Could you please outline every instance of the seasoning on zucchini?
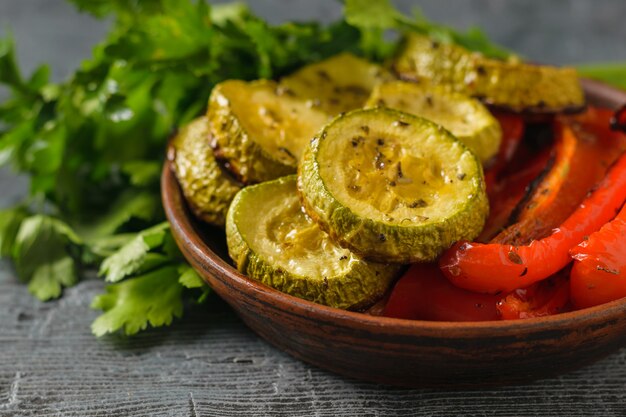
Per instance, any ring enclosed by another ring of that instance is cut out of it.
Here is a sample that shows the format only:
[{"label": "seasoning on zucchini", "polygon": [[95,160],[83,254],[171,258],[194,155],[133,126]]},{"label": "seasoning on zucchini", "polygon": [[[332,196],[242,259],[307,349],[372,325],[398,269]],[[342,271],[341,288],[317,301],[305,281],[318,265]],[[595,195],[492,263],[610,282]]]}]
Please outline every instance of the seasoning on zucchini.
[{"label": "seasoning on zucchini", "polygon": [[288,294],[322,304],[343,309],[360,309],[372,304],[386,292],[401,266],[367,262],[359,258],[347,249],[337,246],[302,210],[296,190],[296,176],[292,175],[268,182],[247,187],[237,194],[228,212],[226,227],[226,234],[229,252],[238,269],[249,277]]},{"label": "seasoning on zucchini", "polygon": [[303,100],[284,94],[275,82],[264,80],[249,82],[237,80],[229,80],[216,85],[212,92],[209,100],[208,115],[212,146],[218,159],[224,160],[227,167],[244,183],[254,183],[274,179],[288,174],[295,173],[298,161],[305,146],[328,119],[328,115],[321,110],[313,108]]},{"label": "seasoning on zucchini", "polygon": [[173,168],[184,195],[191,209],[196,216],[209,223],[219,226],[224,226],[227,211],[232,200],[237,192],[241,189],[241,185],[225,171],[215,159],[208,140],[209,130],[206,117],[200,117],[181,129],[179,133],[171,140],[168,156],[172,162]]},{"label": "seasoning on zucchini", "polygon": [[488,206],[481,164],[476,155],[444,128],[426,119],[383,107],[373,109],[357,110],[337,118],[327,125],[311,143],[305,152],[299,169],[298,186],[306,212],[339,243],[366,258],[383,262],[396,262],[403,263],[434,260],[442,251],[459,239],[472,239],[480,233],[488,213]]},{"label": "seasoning on zucchini", "polygon": [[461,94],[450,91],[444,87],[419,83],[412,83],[400,81],[394,81],[376,86],[365,107],[385,106],[423,117],[443,126],[475,152],[482,162],[486,162],[496,154],[499,148],[502,134],[499,124],[486,107],[477,100]]},{"label": "seasoning on zucchini", "polygon": [[426,78],[437,84],[444,84],[454,90],[480,99],[488,104],[507,108],[514,111],[537,112],[581,111],[586,103],[576,70],[570,67],[559,68],[547,66],[539,66],[520,62],[519,57],[505,61],[488,58],[479,53],[472,52],[458,45],[437,42],[425,36],[410,33],[405,40],[404,46],[394,63],[395,70],[403,78],[414,80]]},{"label": "seasoning on zucchini", "polygon": [[395,79],[389,72],[378,65],[348,53],[341,53],[323,61],[308,65],[281,80],[280,83],[286,90],[309,100],[331,115],[336,115],[340,113],[359,108],[363,106],[374,86],[381,82]]}]

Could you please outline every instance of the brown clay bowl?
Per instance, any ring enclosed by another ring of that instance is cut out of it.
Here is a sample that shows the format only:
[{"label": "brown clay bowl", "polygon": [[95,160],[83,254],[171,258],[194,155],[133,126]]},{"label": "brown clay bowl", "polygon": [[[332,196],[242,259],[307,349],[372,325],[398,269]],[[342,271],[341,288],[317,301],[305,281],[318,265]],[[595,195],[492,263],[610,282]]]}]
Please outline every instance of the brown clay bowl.
[{"label": "brown clay bowl", "polygon": [[[185,257],[220,296],[230,304],[248,326],[271,344],[303,361],[340,374],[362,380],[405,386],[437,386],[456,387],[512,383],[555,374],[578,367],[597,359],[623,345],[626,340],[626,299],[587,309],[543,318],[515,321],[465,323],[416,321],[378,317],[326,307],[285,294],[252,280],[241,274],[232,266],[225,249],[224,232],[199,223],[188,210],[175,178],[166,163],[162,178],[163,203],[175,238]],[[626,93],[596,82],[584,82],[591,103],[615,108],[626,102]]]}]

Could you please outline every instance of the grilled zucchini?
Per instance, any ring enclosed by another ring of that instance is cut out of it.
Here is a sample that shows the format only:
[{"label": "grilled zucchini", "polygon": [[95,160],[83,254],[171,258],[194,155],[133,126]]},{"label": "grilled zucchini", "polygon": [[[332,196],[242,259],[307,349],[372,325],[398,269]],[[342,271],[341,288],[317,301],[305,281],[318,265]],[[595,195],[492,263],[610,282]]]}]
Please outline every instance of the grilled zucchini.
[{"label": "grilled zucchini", "polygon": [[272,181],[247,187],[237,194],[228,212],[226,230],[229,253],[239,270],[248,276],[280,291],[321,304],[344,309],[356,309],[370,305],[384,294],[401,267],[397,265],[388,265],[366,262],[349,251],[334,244],[326,234],[302,211],[296,191],[296,176],[288,176]]},{"label": "grilled zucchini", "polygon": [[279,84],[289,92],[309,100],[331,115],[336,115],[340,113],[359,108],[363,106],[375,85],[385,81],[393,80],[395,78],[389,72],[378,65],[357,57],[349,53],[341,53],[326,60],[306,66],[281,80]]},{"label": "grilled zucchini", "polygon": [[270,180],[296,172],[297,163],[305,146],[328,119],[328,115],[321,110],[313,108],[303,100],[282,93],[275,82],[265,80],[249,82],[230,80],[216,85],[211,94],[207,113],[210,127],[211,143],[217,158],[224,160],[227,167],[245,184]]},{"label": "grilled zucchini", "polygon": [[171,140],[168,155],[171,161],[174,171],[189,206],[196,216],[209,223],[219,226],[224,226],[226,214],[229,206],[236,193],[241,189],[241,185],[225,171],[215,159],[209,143],[209,129],[206,117],[200,117],[181,129],[179,133]]},{"label": "grilled zucchini", "polygon": [[410,33],[405,40],[404,46],[394,62],[395,71],[403,78],[413,80],[428,79],[437,84],[443,84],[454,90],[480,99],[488,104],[507,108],[514,111],[541,112],[575,111],[583,108],[585,104],[583,91],[575,69],[569,67],[559,68],[526,64],[516,59],[505,61],[488,58],[479,53],[472,52],[458,45],[439,43],[426,36]]},{"label": "grilled zucchini", "polygon": [[422,261],[431,261],[454,242],[461,239],[471,240],[481,232],[488,210],[482,167],[476,155],[444,128],[428,120],[387,108],[357,110],[337,118],[325,127],[311,143],[305,152],[299,168],[298,187],[306,211],[335,241],[364,257],[375,261],[404,263]]},{"label": "grilled zucchini", "polygon": [[374,89],[365,107],[385,106],[426,118],[446,128],[478,155],[482,162],[486,162],[496,154],[499,148],[502,134],[499,123],[479,101],[459,93],[452,92],[440,86],[429,85],[424,83],[412,83],[398,81],[378,85]]}]

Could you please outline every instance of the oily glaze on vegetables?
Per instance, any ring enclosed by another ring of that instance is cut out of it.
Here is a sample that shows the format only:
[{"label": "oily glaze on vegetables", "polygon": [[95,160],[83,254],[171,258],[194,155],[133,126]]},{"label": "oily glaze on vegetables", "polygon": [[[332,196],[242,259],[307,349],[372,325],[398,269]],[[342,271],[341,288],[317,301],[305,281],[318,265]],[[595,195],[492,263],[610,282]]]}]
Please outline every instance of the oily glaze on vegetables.
[{"label": "oily glaze on vegetables", "polygon": [[328,115],[324,112],[314,108],[305,101],[285,93],[275,82],[265,80],[248,82],[236,80],[230,80],[219,84],[212,90],[207,113],[210,129],[211,143],[217,158],[223,160],[229,169],[244,183],[255,183],[273,179],[296,172],[298,161],[306,145],[313,136],[328,120]]},{"label": "oily glaze on vegetables", "polygon": [[334,115],[363,107],[374,87],[382,82],[393,80],[393,75],[381,66],[348,53],[341,53],[326,60],[305,66],[292,74],[281,79],[280,84],[287,92],[308,100],[313,106],[318,107],[330,114]]},{"label": "oily glaze on vegetables", "polygon": [[462,94],[449,91],[446,87],[428,85],[424,83],[413,83],[397,81],[380,84],[375,87],[365,107],[384,106],[426,118],[444,127],[465,144],[480,158],[481,162],[486,163],[495,155],[499,148],[502,134],[499,124],[489,111],[478,101]]},{"label": "oily glaze on vegetables", "polygon": [[241,184],[225,171],[216,160],[209,144],[208,135],[209,129],[206,117],[202,117],[195,120],[180,130],[171,141],[168,156],[172,163],[173,168],[184,195],[195,215],[208,223],[223,227],[225,223],[226,213],[234,196],[242,188]]},{"label": "oily glaze on vegetables", "polygon": [[556,112],[581,110],[585,104],[585,98],[575,68],[559,68],[526,64],[513,57],[505,61],[488,58],[478,53],[472,52],[458,45],[438,42],[426,36],[414,34],[410,34],[406,37],[404,45],[394,63],[394,68],[403,78],[413,80],[429,80],[435,83],[447,86],[451,89],[480,99],[488,104],[516,111],[533,112]]},{"label": "oily glaze on vegetables", "polygon": [[616,217],[596,232],[592,233],[588,238],[570,250],[570,254],[574,260],[571,276],[572,301],[575,307],[580,308],[590,307],[615,300],[626,296],[626,206],[624,206]]},{"label": "oily glaze on vegetables", "polygon": [[289,294],[325,305],[346,309],[356,309],[370,305],[384,294],[400,269],[400,265],[388,265],[364,261],[349,250],[336,245],[325,232],[302,211],[296,191],[296,176],[288,176],[269,182],[247,187],[236,196],[228,213],[226,232],[229,253],[239,270],[251,278]]},{"label": "oily glaze on vegetables", "polygon": [[[593,108],[580,116],[554,118],[552,130],[542,128],[554,141],[533,151],[523,140],[525,121],[518,116],[500,113],[497,120],[481,103],[455,91],[472,94],[493,105],[506,93],[491,94],[491,84],[506,63],[525,74],[517,78],[537,88],[532,94],[509,88],[509,110],[558,112],[555,102],[543,102],[544,86],[561,70],[529,66],[512,61],[468,61],[459,47],[442,45],[430,46],[458,60],[450,74],[417,83],[389,80],[381,68],[346,53],[304,68],[276,83],[269,81],[244,82],[232,80],[215,87],[208,108],[209,141],[215,154],[239,179],[249,183],[263,182],[239,192],[228,214],[227,233],[230,254],[238,268],[249,276],[292,295],[339,308],[363,309],[380,299],[403,264],[417,262],[397,284],[381,311],[388,316],[432,320],[465,321],[530,318],[559,313],[570,308],[570,248],[612,218],[611,211],[623,205],[625,184],[620,178],[624,157],[606,175],[610,165],[626,150],[626,140],[597,121],[608,119],[611,113]],[[490,74],[489,81],[473,90],[449,84],[468,67],[480,75]],[[560,98],[579,104],[568,70],[561,71],[563,85],[554,84],[550,87],[566,93]],[[580,261],[571,277],[594,278]],[[329,122],[329,114],[365,105],[366,109],[354,110]],[[266,181],[293,172],[298,165],[297,198],[295,192],[295,176]],[[494,211],[488,218],[487,190]],[[515,84],[504,79],[495,84],[505,87]],[[489,99],[475,91],[488,91]],[[536,134],[532,124],[526,135]],[[582,201],[589,189],[595,192]],[[481,161],[489,167],[485,174]]]},{"label": "oily glaze on vegetables", "polygon": [[554,125],[555,149],[554,160],[545,174],[534,186],[531,192],[521,202],[515,214],[514,224],[507,228],[493,239],[493,243],[507,243],[522,245],[546,236],[569,216],[586,195],[606,174],[609,168],[626,149],[626,138],[609,130],[610,111],[592,108],[584,114],[560,119]]},{"label": "oily glaze on vegetables", "polygon": [[334,240],[367,258],[385,262],[421,262],[434,260],[442,251],[464,236],[476,237],[483,227],[488,208],[481,165],[476,156],[463,144],[442,127],[422,118],[385,108],[354,111],[335,119],[314,138],[305,152],[299,169],[298,186],[306,211]]},{"label": "oily glaze on vegetables", "polygon": [[444,254],[440,260],[441,268],[448,279],[459,287],[478,292],[492,293],[509,292],[545,279],[561,270],[570,262],[569,251],[587,236],[600,228],[614,217],[626,200],[626,155],[623,155],[611,169],[592,194],[584,200],[572,215],[549,236],[522,246],[495,243],[489,244],[472,243],[465,241],[458,242]]}]

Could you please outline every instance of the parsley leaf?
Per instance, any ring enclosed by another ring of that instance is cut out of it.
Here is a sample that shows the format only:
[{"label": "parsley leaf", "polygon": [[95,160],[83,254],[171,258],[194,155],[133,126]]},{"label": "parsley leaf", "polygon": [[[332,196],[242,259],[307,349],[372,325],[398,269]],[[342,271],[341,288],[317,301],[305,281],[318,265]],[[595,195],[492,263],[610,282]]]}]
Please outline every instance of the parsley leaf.
[{"label": "parsley leaf", "polygon": [[[182,317],[183,299],[188,296],[196,298],[198,303],[205,301],[210,293],[210,288],[190,266],[185,264],[170,232],[168,223],[163,223],[149,229],[142,231],[102,262],[100,274],[106,276],[106,281],[117,283],[107,286],[106,293],[98,296],[94,299],[92,307],[102,309],[105,313],[93,322],[92,331],[98,336],[121,329],[127,334],[133,334],[145,328],[149,324],[154,327],[171,324],[173,317]],[[159,299],[159,293],[168,298],[166,306]]]},{"label": "parsley leaf", "polygon": [[174,317],[178,318],[182,317],[183,309],[182,293],[183,289],[179,282],[178,266],[170,265],[137,277],[131,278],[119,283],[107,286],[106,293],[95,297],[91,306],[95,309],[100,309],[105,312],[92,323],[92,332],[97,336],[102,336],[107,333],[114,332],[121,329],[126,335],[131,335],[147,328],[148,324],[155,327],[171,324]]},{"label": "parsley leaf", "polygon": [[133,219],[142,221],[146,224],[152,224],[155,220],[159,220],[163,217],[160,201],[158,194],[145,191],[140,192],[130,192],[122,193],[118,199],[113,202],[108,210],[103,213],[96,221],[89,225],[82,225],[78,230],[79,233],[85,240],[90,241],[100,238],[112,235]]},{"label": "parsley leaf", "polygon": [[69,256],[64,256],[55,260],[42,263],[34,270],[33,274],[28,286],[28,289],[34,296],[43,301],[60,297],[63,287],[69,287],[74,285],[77,281],[77,274],[75,262],[73,258]]},{"label": "parsley leaf", "polygon": [[211,292],[211,288],[207,284],[198,274],[195,270],[188,265],[181,265],[178,271],[180,275],[179,282],[182,285],[186,288],[191,289],[201,289],[202,291],[198,299],[198,303],[203,303]]},{"label": "parsley leaf", "polygon": [[201,288],[206,285],[202,279],[197,273],[194,269],[187,265],[185,265],[179,269],[180,277],[179,282],[185,287],[190,289],[197,288]]},{"label": "parsley leaf", "polygon": [[345,0],[344,13],[347,23],[360,28],[370,28],[385,29],[396,28],[403,17],[393,6],[389,0]]},{"label": "parsley leaf", "polygon": [[22,92],[29,89],[24,82],[17,66],[15,55],[15,51],[12,39],[8,37],[5,39],[0,39],[0,83],[11,87],[18,92]]},{"label": "parsley leaf", "polygon": [[166,263],[172,259],[169,256],[158,253],[151,252],[163,245],[169,227],[167,223],[162,223],[138,234],[134,238],[123,246],[115,253],[102,262],[100,270],[100,275],[105,275],[107,282],[117,282],[128,276],[143,270],[144,271],[149,270]]},{"label": "parsley leaf", "polygon": [[19,206],[18,207],[0,211],[0,257],[8,257],[12,255],[16,237],[23,220],[28,217],[28,212],[23,207]]},{"label": "parsley leaf", "polygon": [[131,1],[125,0],[69,0],[77,6],[79,10],[88,12],[97,17],[103,17],[111,13],[116,12],[119,14],[130,14],[147,13],[155,11],[160,8],[161,0],[135,0]]},{"label": "parsley leaf", "polygon": [[29,282],[29,291],[38,298],[43,301],[59,297],[63,287],[72,286],[77,280],[77,265],[75,261],[75,252],[80,250],[81,241],[65,223],[51,217],[43,215],[34,215],[23,220],[16,235],[12,250],[12,255],[19,277],[24,281]]},{"label": "parsley leaf", "polygon": [[514,54],[491,42],[480,29],[473,27],[464,33],[445,26],[428,21],[417,9],[413,19],[404,15],[394,8],[389,0],[346,0],[344,10],[346,21],[362,31],[364,41],[363,48],[378,56],[387,57],[393,50],[393,44],[389,44],[384,41],[383,34],[385,30],[394,29],[402,31],[414,31],[432,37],[443,43],[454,43],[462,46],[472,51],[479,52],[489,57],[501,59],[507,59]]}]

